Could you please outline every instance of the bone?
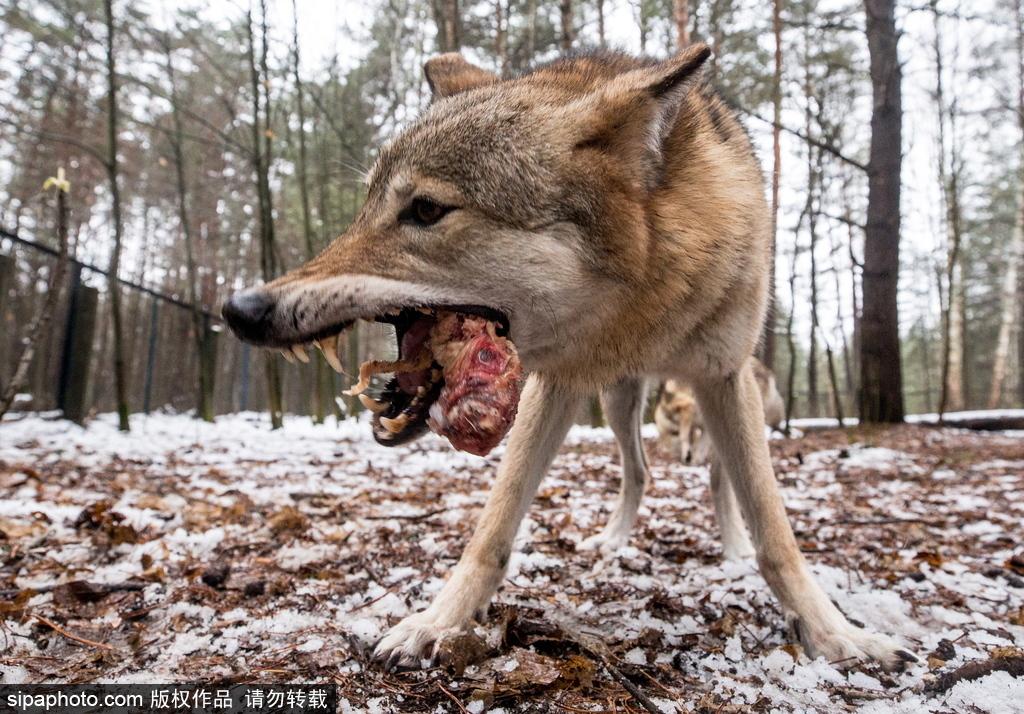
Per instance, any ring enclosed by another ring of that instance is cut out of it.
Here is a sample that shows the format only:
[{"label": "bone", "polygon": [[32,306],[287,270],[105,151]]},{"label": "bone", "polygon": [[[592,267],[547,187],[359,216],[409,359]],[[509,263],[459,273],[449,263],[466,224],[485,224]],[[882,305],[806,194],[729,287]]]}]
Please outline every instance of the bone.
[{"label": "bone", "polygon": [[401,414],[394,418],[381,417],[379,420],[382,426],[384,426],[390,433],[395,434],[400,433],[406,425],[409,417],[405,414]]},{"label": "bone", "polygon": [[307,364],[311,361],[306,351],[304,346],[300,344],[295,344],[291,346],[291,351],[300,362]]},{"label": "bone", "polygon": [[340,374],[345,374],[344,370],[337,352],[339,335],[333,335],[314,342],[331,368]]},{"label": "bone", "polygon": [[360,403],[371,412],[379,414],[387,410],[390,405],[386,403],[377,401],[365,393],[362,393],[357,395]]},{"label": "bone", "polygon": [[342,393],[349,396],[355,396],[364,392],[369,387],[370,379],[374,374],[392,372],[396,373],[414,371],[424,369],[433,361],[429,350],[424,350],[418,361],[414,363],[407,360],[385,361],[376,360],[363,362],[360,366],[359,373],[359,381],[349,389]]}]

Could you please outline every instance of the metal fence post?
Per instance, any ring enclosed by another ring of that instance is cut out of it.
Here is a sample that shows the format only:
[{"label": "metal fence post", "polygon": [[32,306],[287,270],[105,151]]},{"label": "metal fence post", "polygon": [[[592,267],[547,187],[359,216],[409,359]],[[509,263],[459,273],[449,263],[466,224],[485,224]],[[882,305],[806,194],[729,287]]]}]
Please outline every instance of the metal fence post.
[{"label": "metal fence post", "polygon": [[201,395],[202,412],[199,417],[212,422],[215,411],[214,404],[214,391],[216,370],[217,348],[219,329],[212,325],[209,314],[204,314],[202,320],[202,348],[199,356],[200,362],[200,367],[203,377],[200,381],[200,389],[205,392]]},{"label": "metal fence post", "polygon": [[82,265],[73,264],[64,342],[62,353],[58,395],[58,407],[67,419],[80,423],[84,422],[89,410],[87,402],[91,358],[99,294],[97,289],[81,284]]},{"label": "metal fence post", "polygon": [[240,378],[241,383],[240,388],[240,398],[239,411],[248,411],[249,391],[250,357],[250,347],[248,343],[243,343],[240,357],[241,361]]}]

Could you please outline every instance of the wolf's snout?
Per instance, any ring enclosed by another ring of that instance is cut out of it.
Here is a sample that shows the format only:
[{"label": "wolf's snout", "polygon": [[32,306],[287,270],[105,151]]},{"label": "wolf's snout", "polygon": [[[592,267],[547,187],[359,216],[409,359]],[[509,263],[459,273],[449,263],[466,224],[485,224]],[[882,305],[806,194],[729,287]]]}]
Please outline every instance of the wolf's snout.
[{"label": "wolf's snout", "polygon": [[268,329],[270,322],[269,318],[274,308],[276,300],[270,293],[262,288],[254,288],[235,293],[229,297],[222,307],[222,315],[230,328],[234,331],[239,338],[250,342],[261,343],[266,340]]}]

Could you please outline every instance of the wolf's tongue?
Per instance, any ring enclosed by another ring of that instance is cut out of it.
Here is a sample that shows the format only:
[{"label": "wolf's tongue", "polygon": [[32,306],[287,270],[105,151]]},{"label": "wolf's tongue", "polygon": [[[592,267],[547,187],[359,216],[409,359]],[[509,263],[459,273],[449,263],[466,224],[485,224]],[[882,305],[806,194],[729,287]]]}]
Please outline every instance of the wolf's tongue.
[{"label": "wolf's tongue", "polygon": [[438,399],[431,408],[428,426],[436,433],[447,438],[455,448],[482,456],[487,454],[500,442],[511,426],[516,415],[521,388],[522,370],[515,347],[507,338],[497,336],[494,323],[475,316],[448,313],[441,316],[431,335],[431,344],[435,359],[442,365],[444,372],[444,387]]}]

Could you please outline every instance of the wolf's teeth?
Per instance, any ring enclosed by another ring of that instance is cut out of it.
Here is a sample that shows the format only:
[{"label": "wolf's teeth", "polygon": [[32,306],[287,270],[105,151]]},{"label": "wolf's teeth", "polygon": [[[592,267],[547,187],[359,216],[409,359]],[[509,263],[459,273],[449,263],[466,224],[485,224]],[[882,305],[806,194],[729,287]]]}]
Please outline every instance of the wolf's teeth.
[{"label": "wolf's teeth", "polygon": [[282,349],[280,352],[282,356],[288,363],[292,364],[296,364],[296,360],[292,352],[289,350]]},{"label": "wolf's teeth", "polygon": [[338,335],[333,335],[314,342],[321,352],[324,358],[331,367],[333,369],[340,374],[345,374],[344,370],[337,352],[338,342]]},{"label": "wolf's teeth", "polygon": [[435,402],[430,408],[428,412],[430,418],[435,424],[437,428],[443,430],[447,425],[447,419],[444,411],[439,402]]},{"label": "wolf's teeth", "polygon": [[423,397],[426,393],[427,389],[423,386],[419,386],[416,391],[416,396],[419,397]]},{"label": "wolf's teeth", "polygon": [[374,413],[380,414],[389,408],[390,404],[377,401],[365,393],[357,395],[360,402],[365,408]]},{"label": "wolf's teeth", "polygon": [[294,344],[291,346],[291,350],[295,357],[301,362],[305,364],[308,364],[310,360],[304,346],[300,344]]},{"label": "wolf's teeth", "polygon": [[384,426],[391,434],[397,434],[403,430],[408,421],[408,416],[404,414],[401,414],[394,418],[381,417],[379,420],[382,426]]}]

